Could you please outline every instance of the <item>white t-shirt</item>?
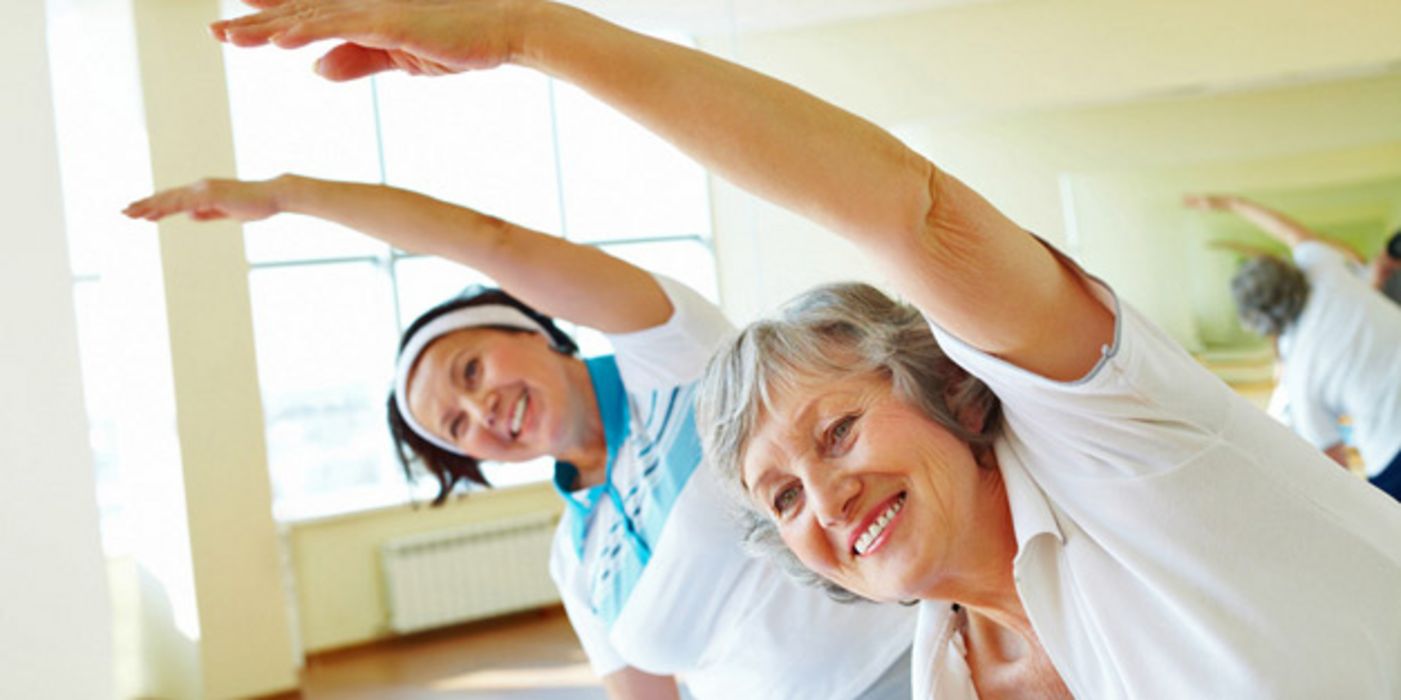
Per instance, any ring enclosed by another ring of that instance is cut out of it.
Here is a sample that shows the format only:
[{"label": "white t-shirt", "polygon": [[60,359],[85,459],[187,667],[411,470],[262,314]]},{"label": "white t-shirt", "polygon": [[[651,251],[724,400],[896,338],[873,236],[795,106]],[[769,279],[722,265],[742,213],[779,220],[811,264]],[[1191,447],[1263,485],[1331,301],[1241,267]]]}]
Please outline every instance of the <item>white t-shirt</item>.
[{"label": "white t-shirt", "polygon": [[[1226,387],[1149,321],[1098,287],[1103,302],[1116,312],[1115,340],[1098,365],[1079,381],[1057,382],[1030,373],[970,347],[936,328],[939,341],[953,360],[987,383],[1003,401],[1004,430],[995,447],[1005,483],[1018,545],[1013,567],[1017,590],[1038,637],[1072,694],[1083,699],[1401,698],[1401,503],[1347,473]],[[962,643],[947,602],[922,602],[911,667],[916,698],[975,698]]]},{"label": "white t-shirt", "polygon": [[679,283],[658,277],[676,310],[667,324],[640,332],[610,337],[617,357],[589,360],[610,451],[609,484],[565,494],[568,506],[554,542],[550,567],[568,614],[595,671],[602,676],[629,665],[654,674],[679,675],[698,698],[847,699],[857,697],[885,673],[909,647],[916,611],[895,605],[839,604],[818,590],[797,584],[770,563],[745,555],[727,498],[711,469],[699,468],[701,453],[692,413],[695,385],[713,348],[731,329],[719,310]]},{"label": "white t-shirt", "polygon": [[1297,320],[1281,335],[1279,345],[1284,364],[1282,383],[1290,399],[1290,424],[1307,440],[1321,449],[1342,442],[1336,422],[1343,414],[1351,418],[1355,440],[1369,474],[1375,476],[1401,452],[1401,308],[1389,301],[1348,271],[1345,258],[1327,245],[1311,241],[1294,246],[1293,258],[1310,283],[1309,297]]}]

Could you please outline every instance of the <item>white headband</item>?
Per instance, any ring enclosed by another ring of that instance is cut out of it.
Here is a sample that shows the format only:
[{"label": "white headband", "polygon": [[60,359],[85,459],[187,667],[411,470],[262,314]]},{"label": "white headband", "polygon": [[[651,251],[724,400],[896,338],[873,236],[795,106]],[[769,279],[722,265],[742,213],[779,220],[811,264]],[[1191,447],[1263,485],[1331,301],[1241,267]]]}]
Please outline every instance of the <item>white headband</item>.
[{"label": "white headband", "polygon": [[467,456],[459,447],[439,437],[422,426],[413,416],[408,406],[407,389],[410,373],[422,352],[431,342],[444,335],[459,330],[487,326],[505,327],[539,333],[546,336],[553,345],[553,340],[540,324],[514,307],[496,304],[463,307],[443,314],[419,328],[404,344],[398,356],[394,384],[394,395],[398,410],[406,424],[420,437],[440,448],[458,455]]}]

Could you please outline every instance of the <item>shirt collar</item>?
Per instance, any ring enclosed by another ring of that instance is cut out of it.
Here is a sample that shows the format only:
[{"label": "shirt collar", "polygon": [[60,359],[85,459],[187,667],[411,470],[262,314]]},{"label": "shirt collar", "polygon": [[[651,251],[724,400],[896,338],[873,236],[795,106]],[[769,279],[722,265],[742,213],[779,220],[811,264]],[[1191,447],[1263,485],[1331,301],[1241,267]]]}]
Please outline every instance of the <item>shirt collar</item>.
[{"label": "shirt collar", "polygon": [[1014,567],[1026,551],[1028,543],[1042,535],[1050,535],[1063,544],[1065,540],[1048,501],[1039,486],[1032,480],[1017,450],[1010,440],[1005,437],[995,442],[995,449],[1012,518],[1018,549]]},{"label": "shirt collar", "polygon": [[554,487],[564,500],[571,515],[574,546],[582,552],[582,544],[587,527],[588,516],[611,482],[611,475],[617,454],[629,431],[629,411],[626,393],[614,356],[610,355],[586,359],[584,363],[589,374],[604,431],[607,451],[607,464],[604,482],[586,489],[577,489],[578,468],[565,461],[556,461],[553,482]]}]

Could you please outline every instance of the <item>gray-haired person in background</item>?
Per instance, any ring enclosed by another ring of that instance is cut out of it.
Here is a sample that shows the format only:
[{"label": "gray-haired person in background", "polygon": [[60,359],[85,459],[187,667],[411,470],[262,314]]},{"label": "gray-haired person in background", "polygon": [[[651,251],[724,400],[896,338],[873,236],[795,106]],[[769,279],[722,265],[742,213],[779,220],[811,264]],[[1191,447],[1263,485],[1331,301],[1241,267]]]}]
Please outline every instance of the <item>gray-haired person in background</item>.
[{"label": "gray-haired person in background", "polygon": [[[1264,254],[1246,260],[1233,278],[1231,288],[1243,326],[1274,340],[1283,366],[1280,383],[1289,398],[1289,422],[1295,431],[1345,467],[1348,462],[1338,419],[1349,416],[1369,480],[1401,501],[1401,336],[1401,308],[1390,302],[1350,269],[1345,255],[1314,231],[1280,213],[1241,197],[1221,195],[1189,196],[1184,203],[1191,208],[1234,213],[1291,248],[1292,262]],[[1371,267],[1373,284],[1380,285],[1397,265],[1386,263],[1401,245],[1396,236]]]}]

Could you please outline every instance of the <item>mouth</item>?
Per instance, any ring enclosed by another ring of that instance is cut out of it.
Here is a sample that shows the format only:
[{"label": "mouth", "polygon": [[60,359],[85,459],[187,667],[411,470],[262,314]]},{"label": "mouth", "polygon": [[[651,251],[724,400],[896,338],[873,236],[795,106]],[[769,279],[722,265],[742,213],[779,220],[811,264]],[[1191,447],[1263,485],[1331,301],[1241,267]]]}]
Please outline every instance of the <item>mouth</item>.
[{"label": "mouth", "polygon": [[529,401],[529,391],[523,391],[513,406],[508,428],[512,440],[518,439],[524,424],[525,417]]},{"label": "mouth", "polygon": [[901,492],[886,503],[884,508],[868,521],[866,526],[855,539],[851,552],[858,557],[865,556],[874,552],[882,546],[888,538],[884,537],[890,524],[894,521],[902,509],[907,497],[907,492]]}]

